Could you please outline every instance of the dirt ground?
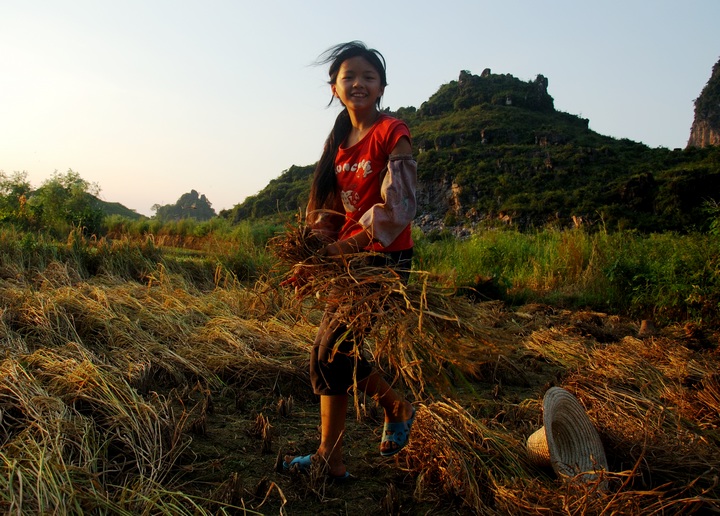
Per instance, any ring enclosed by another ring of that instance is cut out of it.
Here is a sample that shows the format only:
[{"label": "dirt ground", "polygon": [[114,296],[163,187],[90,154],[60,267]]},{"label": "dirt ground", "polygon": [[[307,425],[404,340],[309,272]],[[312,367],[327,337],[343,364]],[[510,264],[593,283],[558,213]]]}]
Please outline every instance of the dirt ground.
[{"label": "dirt ground", "polygon": [[[267,397],[261,393],[251,393],[245,410],[236,409],[234,399],[222,398],[215,413],[208,420],[208,429],[206,435],[194,437],[192,449],[207,467],[197,475],[196,482],[207,482],[211,492],[218,493],[217,484],[225,482],[222,488],[227,489],[227,501],[240,505],[244,502],[246,507],[262,514],[308,515],[313,514],[360,514],[363,510],[383,513],[383,504],[390,491],[394,491],[397,499],[393,501],[403,514],[463,514],[452,510],[444,512],[433,506],[421,507],[412,501],[414,479],[402,469],[402,453],[392,458],[385,458],[378,454],[382,421],[377,411],[377,421],[367,417],[357,420],[352,406],[348,412],[348,424],[345,442],[345,460],[352,477],[348,481],[338,482],[311,479],[308,475],[276,472],[278,457],[284,454],[306,454],[314,451],[319,441],[319,403],[309,399],[294,401],[291,413],[287,416],[278,415],[276,403],[266,403]],[[272,440],[270,446],[264,447],[262,437],[255,432],[257,418],[256,414],[266,415],[271,426]]]}]

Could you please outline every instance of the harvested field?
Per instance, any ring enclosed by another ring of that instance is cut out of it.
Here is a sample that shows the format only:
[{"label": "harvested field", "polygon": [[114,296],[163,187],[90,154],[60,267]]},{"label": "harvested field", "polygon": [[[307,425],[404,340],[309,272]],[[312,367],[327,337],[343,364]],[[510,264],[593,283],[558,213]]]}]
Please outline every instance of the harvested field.
[{"label": "harvested field", "polygon": [[[598,312],[570,312],[543,305],[509,306],[497,301],[473,303],[436,285],[432,279],[417,272],[405,288],[392,277],[372,293],[356,287],[351,319],[369,315],[367,349],[419,409],[409,446],[394,458],[382,458],[378,451],[383,416],[372,400],[357,397],[349,412],[345,460],[354,478],[346,483],[329,483],[322,477],[283,474],[275,470],[279,454],[312,451],[318,440],[318,404],[309,387],[307,358],[323,303],[332,302],[340,280],[365,282],[356,268],[333,285],[321,273],[301,299],[269,279],[248,287],[230,281],[202,291],[161,268],[144,283],[130,282],[105,274],[84,280],[65,264],[54,263],[30,275],[4,269],[1,287],[0,345],[3,353],[0,380],[0,510],[5,513],[194,514],[356,514],[362,511],[383,514],[703,514],[720,512],[720,354],[716,332],[675,324],[641,336],[640,322]],[[542,395],[550,386],[561,386],[579,399],[604,444],[610,470],[594,483],[559,478],[552,469],[532,465],[525,448],[526,437],[542,426]]]}]

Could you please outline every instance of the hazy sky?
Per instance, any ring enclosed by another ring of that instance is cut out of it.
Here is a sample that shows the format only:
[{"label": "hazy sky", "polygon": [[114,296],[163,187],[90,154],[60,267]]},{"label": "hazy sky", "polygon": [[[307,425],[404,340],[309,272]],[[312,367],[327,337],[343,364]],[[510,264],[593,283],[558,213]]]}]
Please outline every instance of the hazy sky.
[{"label": "hazy sky", "polygon": [[528,81],[545,74],[557,109],[590,119],[590,128],[602,134],[642,142],[652,147],[685,147],[693,117],[693,106],[720,55],[720,0],[527,0],[437,0],[337,2],[306,0],[199,1],[181,0],[0,0],[0,172],[26,171],[35,188],[54,173],[72,170],[101,187],[101,197],[150,216],[153,204],[170,204],[192,189],[206,195],[217,211],[229,208],[256,193],[292,165],[314,164],[339,107],[326,107],[330,99],[326,68],[312,65],[319,54],[336,43],[358,39],[381,51],[387,60],[389,85],[384,98],[384,107],[421,106],[441,85],[457,79],[462,69],[478,75],[486,68]]}]

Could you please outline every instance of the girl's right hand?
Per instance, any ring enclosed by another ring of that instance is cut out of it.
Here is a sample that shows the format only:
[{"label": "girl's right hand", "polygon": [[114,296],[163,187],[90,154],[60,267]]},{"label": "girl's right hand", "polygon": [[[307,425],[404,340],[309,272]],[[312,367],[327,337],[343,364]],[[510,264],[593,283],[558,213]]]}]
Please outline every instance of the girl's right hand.
[{"label": "girl's right hand", "polygon": [[280,287],[294,287],[296,295],[300,289],[307,284],[312,277],[309,273],[309,269],[301,264],[298,264],[293,267],[292,275],[288,278],[280,283]]}]

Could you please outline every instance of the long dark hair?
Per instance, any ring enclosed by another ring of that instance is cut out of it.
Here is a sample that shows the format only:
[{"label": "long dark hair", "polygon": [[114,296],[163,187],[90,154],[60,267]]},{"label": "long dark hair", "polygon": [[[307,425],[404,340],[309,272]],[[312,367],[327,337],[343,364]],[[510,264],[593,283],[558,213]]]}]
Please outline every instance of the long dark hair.
[{"label": "long dark hair", "polygon": [[[310,194],[309,211],[326,208],[337,209],[336,188],[337,184],[335,172],[335,158],[339,147],[348,136],[352,128],[351,121],[346,107],[340,112],[326,141],[322,155],[315,169]],[[335,84],[342,63],[348,59],[355,57],[363,57],[375,68],[380,77],[381,86],[384,88],[387,84],[385,59],[379,51],[369,48],[363,43],[359,41],[346,42],[330,48],[319,57],[317,64],[323,65],[330,63],[329,72],[330,79],[329,84]],[[380,108],[380,98],[377,98],[377,107]],[[333,98],[328,105],[332,104]]]}]

